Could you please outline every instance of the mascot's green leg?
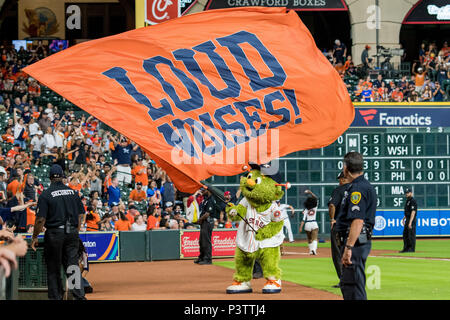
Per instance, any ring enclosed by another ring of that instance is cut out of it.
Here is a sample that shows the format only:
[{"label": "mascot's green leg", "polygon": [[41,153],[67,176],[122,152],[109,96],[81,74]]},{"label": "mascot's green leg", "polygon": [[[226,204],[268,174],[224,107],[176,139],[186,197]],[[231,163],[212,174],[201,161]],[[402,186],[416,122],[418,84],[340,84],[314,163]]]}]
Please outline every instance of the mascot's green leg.
[{"label": "mascot's green leg", "polygon": [[281,279],[281,269],[279,268],[280,252],[280,247],[274,247],[272,248],[263,248],[258,251],[258,258],[260,262],[263,272],[263,276],[267,279]]},{"label": "mascot's green leg", "polygon": [[233,277],[233,279],[239,282],[247,282],[251,280],[253,275],[253,268],[256,257],[256,253],[247,253],[243,251],[239,248],[236,248],[235,255],[235,267],[236,271]]},{"label": "mascot's green leg", "polygon": [[281,292],[281,269],[279,268],[280,252],[280,247],[276,247],[272,248],[263,248],[258,251],[258,256],[263,272],[263,274],[267,281],[261,292],[264,293],[273,294]]}]

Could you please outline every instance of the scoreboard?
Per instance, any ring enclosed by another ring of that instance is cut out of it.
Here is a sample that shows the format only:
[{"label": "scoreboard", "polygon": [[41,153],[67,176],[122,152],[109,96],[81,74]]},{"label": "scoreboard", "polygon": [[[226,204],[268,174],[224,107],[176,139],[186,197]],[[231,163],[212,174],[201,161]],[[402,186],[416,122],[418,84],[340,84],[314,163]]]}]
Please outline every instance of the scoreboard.
[{"label": "scoreboard", "polygon": [[[327,202],[333,190],[337,185],[337,176],[343,166],[343,156],[349,151],[359,151],[364,156],[364,175],[373,185],[378,195],[377,204],[376,226],[374,232],[374,236],[401,236],[403,229],[402,221],[405,198],[404,192],[407,187],[411,188],[419,206],[417,236],[443,236],[450,235],[450,103],[356,103],[355,108],[355,118],[349,129],[332,144],[323,148],[292,153],[279,159],[280,172],[292,186],[285,194],[284,202],[293,206],[298,213],[302,211],[305,198],[304,190],[309,189],[320,197],[319,218],[320,233],[329,233]],[[213,184],[231,189],[239,185],[239,176],[233,177],[213,177]],[[302,215],[297,213],[292,222],[295,233]]]}]

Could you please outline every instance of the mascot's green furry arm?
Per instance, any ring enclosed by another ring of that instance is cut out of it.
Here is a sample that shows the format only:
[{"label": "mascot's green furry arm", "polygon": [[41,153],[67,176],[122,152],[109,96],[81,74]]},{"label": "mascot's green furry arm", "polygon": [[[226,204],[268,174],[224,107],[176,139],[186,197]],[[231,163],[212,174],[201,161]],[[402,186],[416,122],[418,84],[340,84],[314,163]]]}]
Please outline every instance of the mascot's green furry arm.
[{"label": "mascot's green furry arm", "polygon": [[277,293],[281,291],[281,271],[278,266],[280,258],[280,246],[284,240],[283,227],[283,222],[276,200],[281,199],[284,194],[279,181],[275,181],[273,176],[262,174],[260,170],[254,168],[248,175],[241,178],[240,187],[244,197],[239,204],[228,206],[226,212],[233,222],[243,220],[239,224],[236,240],[236,248],[235,259],[236,271],[234,275],[234,283],[227,288],[227,293],[245,293],[252,292],[250,281],[252,277],[253,266],[256,260],[260,261],[264,277],[268,280],[263,289],[263,293]]}]

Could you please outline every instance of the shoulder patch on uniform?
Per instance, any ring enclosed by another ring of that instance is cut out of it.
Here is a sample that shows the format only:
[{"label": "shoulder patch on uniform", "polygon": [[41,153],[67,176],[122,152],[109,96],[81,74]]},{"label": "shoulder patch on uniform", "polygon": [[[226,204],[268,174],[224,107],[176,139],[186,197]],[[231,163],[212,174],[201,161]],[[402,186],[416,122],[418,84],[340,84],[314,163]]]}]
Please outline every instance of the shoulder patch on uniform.
[{"label": "shoulder patch on uniform", "polygon": [[277,210],[277,211],[274,212],[274,216],[275,218],[279,218],[281,214],[281,212]]},{"label": "shoulder patch on uniform", "polygon": [[350,198],[350,199],[353,204],[358,204],[360,202],[361,198],[361,193],[359,192],[352,192]]}]

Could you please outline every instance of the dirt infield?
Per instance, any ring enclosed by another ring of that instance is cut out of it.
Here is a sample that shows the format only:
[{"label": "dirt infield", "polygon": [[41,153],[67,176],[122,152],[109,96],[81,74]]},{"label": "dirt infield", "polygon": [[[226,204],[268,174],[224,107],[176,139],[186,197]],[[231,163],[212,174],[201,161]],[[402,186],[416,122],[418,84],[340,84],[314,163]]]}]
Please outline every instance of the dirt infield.
[{"label": "dirt infield", "polygon": [[[87,295],[88,300],[231,300],[342,300],[340,296],[324,291],[315,289],[284,281],[282,293],[273,295],[262,294],[261,291],[266,279],[258,279],[252,280],[253,293],[249,294],[229,295],[225,293],[226,287],[232,283],[233,270],[219,266],[211,265],[195,265],[192,260],[175,260],[173,261],[133,262],[111,263],[99,263],[90,265],[91,270],[87,277],[94,288],[94,293]],[[307,253],[307,248],[285,247],[283,259],[292,258],[311,258]],[[316,257],[325,257],[330,256],[329,249],[325,249]]]}]

